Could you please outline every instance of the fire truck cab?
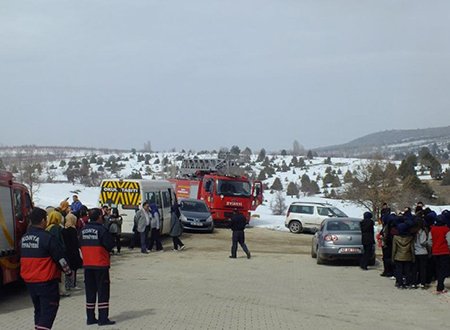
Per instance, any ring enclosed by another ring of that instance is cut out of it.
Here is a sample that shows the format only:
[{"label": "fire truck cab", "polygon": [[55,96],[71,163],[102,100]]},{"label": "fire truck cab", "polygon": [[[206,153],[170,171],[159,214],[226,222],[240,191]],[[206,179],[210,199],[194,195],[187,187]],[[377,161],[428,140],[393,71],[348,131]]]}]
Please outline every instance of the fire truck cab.
[{"label": "fire truck cab", "polygon": [[32,204],[28,189],[22,184],[13,181],[13,175],[9,172],[0,170],[0,286],[20,279],[20,241],[28,226],[30,212],[31,214]]},{"label": "fire truck cab", "polygon": [[247,177],[236,171],[232,174],[230,169],[237,169],[236,165],[227,161],[203,159],[184,160],[180,169],[180,178],[170,180],[175,187],[175,191],[178,199],[185,198],[195,198],[205,201],[210,210],[213,220],[217,223],[228,221],[236,209],[250,220],[250,211],[255,209],[262,201],[262,183],[259,181],[251,182]]}]

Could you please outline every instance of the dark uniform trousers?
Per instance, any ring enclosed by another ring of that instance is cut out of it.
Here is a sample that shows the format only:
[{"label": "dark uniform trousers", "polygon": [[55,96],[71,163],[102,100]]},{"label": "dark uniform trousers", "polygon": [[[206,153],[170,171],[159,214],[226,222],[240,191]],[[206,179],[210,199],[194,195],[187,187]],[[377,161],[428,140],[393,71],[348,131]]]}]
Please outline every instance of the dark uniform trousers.
[{"label": "dark uniform trousers", "polygon": [[51,329],[54,321],[56,317],[59,305],[60,296],[59,295],[58,280],[46,282],[40,283],[28,283],[26,284],[30,294],[34,307],[34,315],[35,329],[44,330]]},{"label": "dark uniform trousers", "polygon": [[250,253],[245,243],[245,236],[244,231],[238,230],[232,232],[232,242],[231,255],[232,257],[236,257],[238,244],[239,243],[243,250],[249,257]]},{"label": "dark uniform trousers", "polygon": [[110,284],[109,269],[105,268],[95,269],[88,268],[84,270],[85,285],[86,295],[86,307],[87,319],[89,323],[95,320],[95,308],[97,296],[98,296],[98,307],[99,323],[103,323],[108,320],[109,310],[110,288]]}]

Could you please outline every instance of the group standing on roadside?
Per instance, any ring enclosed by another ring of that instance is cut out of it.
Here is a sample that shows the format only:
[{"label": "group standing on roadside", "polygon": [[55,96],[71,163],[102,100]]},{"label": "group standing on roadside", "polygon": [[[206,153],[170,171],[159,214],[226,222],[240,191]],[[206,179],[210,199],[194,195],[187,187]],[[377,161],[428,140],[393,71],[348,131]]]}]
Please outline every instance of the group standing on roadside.
[{"label": "group standing on roadside", "polygon": [[444,285],[445,278],[450,276],[450,212],[446,209],[439,215],[419,202],[416,206],[414,215],[410,207],[405,207],[403,211],[396,214],[385,204],[382,209],[381,215],[382,229],[380,234],[383,256],[383,272],[379,275],[394,278],[396,288],[427,288],[433,280],[437,280],[436,293],[441,294],[447,292]]}]

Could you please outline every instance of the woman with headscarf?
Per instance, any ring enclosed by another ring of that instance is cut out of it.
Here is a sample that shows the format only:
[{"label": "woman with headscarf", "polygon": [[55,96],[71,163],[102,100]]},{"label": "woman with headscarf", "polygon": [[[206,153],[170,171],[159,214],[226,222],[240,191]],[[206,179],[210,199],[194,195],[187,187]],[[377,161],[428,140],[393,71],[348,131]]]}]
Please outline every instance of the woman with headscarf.
[{"label": "woman with headscarf", "polygon": [[152,203],[151,205],[150,203],[150,211],[151,215],[150,226],[151,230],[150,241],[148,249],[149,250],[151,251],[153,247],[153,244],[156,243],[156,251],[163,251],[163,249],[160,237],[160,214],[158,208],[156,204]]},{"label": "woman with headscarf", "polygon": [[[61,225],[63,220],[63,217],[61,213],[55,210],[48,213],[46,231],[48,231],[51,235],[55,237],[63,248],[64,254],[66,249],[62,233],[62,229],[63,229]],[[67,292],[65,288],[65,275],[63,272],[61,275],[61,281],[59,284],[59,292],[62,297],[70,296],[70,293]]]},{"label": "woman with headscarf", "polygon": [[[117,249],[117,253],[120,254],[121,248],[121,229],[123,221],[123,220],[122,216],[120,216],[117,208],[112,208],[111,216],[109,218],[108,225],[108,229],[115,241],[115,244]],[[112,251],[114,255],[114,250],[112,250]]]},{"label": "woman with headscarf", "polygon": [[170,235],[172,237],[173,241],[173,246],[174,246],[173,250],[176,251],[182,250],[184,249],[184,245],[180,239],[179,237],[180,237],[183,231],[183,227],[180,220],[181,212],[180,212],[178,204],[175,203],[172,207],[171,210]]},{"label": "woman with headscarf", "polygon": [[65,225],[62,231],[62,235],[65,243],[66,249],[66,257],[67,255],[69,265],[72,270],[72,277],[67,277],[66,275],[65,288],[68,290],[76,290],[80,289],[76,285],[76,277],[77,269],[82,268],[82,260],[80,254],[80,244],[78,239],[78,235],[76,226],[77,222],[77,218],[74,214],[70,213],[65,217]]}]

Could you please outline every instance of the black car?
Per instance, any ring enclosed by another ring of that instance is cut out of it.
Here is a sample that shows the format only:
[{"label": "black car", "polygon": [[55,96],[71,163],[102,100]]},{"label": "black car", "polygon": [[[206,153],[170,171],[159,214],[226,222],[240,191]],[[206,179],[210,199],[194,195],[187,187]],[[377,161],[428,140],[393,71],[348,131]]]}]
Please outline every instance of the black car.
[{"label": "black car", "polygon": [[214,223],[210,212],[205,202],[201,200],[193,199],[182,199],[180,202],[180,206],[181,216],[180,218],[185,230],[194,231],[204,232],[208,232],[212,233],[214,230]]}]

